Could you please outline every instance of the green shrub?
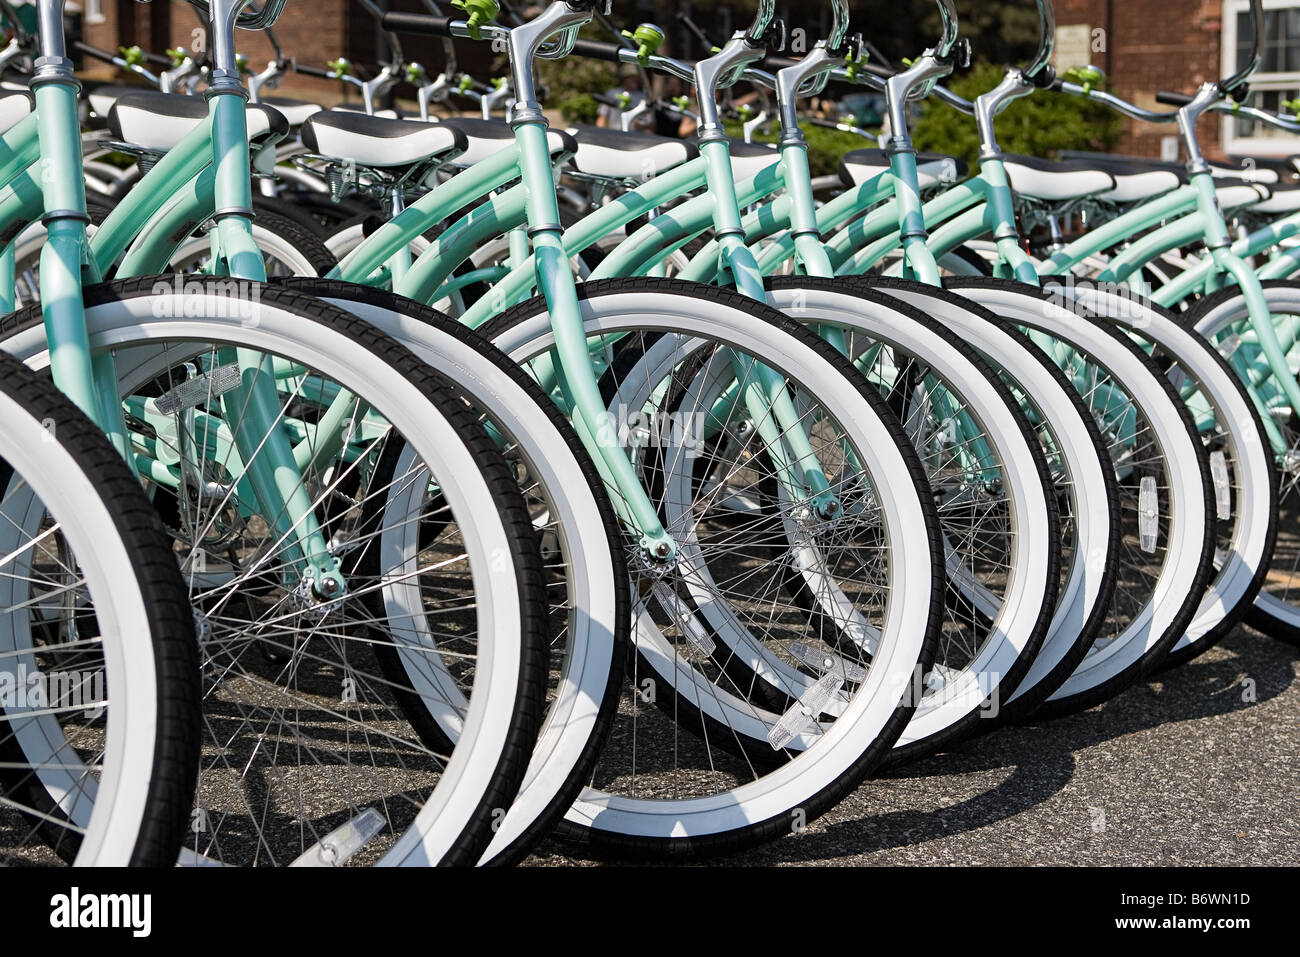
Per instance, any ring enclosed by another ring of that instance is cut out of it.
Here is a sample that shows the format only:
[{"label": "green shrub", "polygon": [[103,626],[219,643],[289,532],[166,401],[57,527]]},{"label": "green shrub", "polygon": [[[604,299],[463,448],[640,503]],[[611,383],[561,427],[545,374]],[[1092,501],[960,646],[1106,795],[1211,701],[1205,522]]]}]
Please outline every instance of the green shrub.
[{"label": "green shrub", "polygon": [[853,133],[805,124],[802,128],[809,144],[809,156],[811,175],[815,177],[833,174],[837,172],[840,159],[845,153],[859,149],[876,147],[876,142]]},{"label": "green shrub", "polygon": [[[1050,157],[1062,150],[1107,151],[1114,147],[1122,133],[1122,122],[1118,114],[1102,105],[1057,93],[1037,91],[1012,103],[995,119],[995,133],[1000,146],[1005,152]],[[930,97],[924,103],[913,129],[914,142],[918,150],[942,152],[961,157],[973,166],[977,161],[979,141],[974,119]],[[948,85],[954,92],[969,100],[995,87],[1002,80],[1004,69],[990,64],[978,64],[967,73],[952,80]]]},{"label": "green shrub", "polygon": [[584,93],[572,96],[560,102],[559,107],[564,120],[568,123],[594,124],[598,117],[600,104],[589,94]]},{"label": "green shrub", "polygon": [[539,78],[545,89],[545,106],[559,109],[566,121],[591,123],[595,121],[600,106],[591,96],[622,86],[615,66],[607,62],[577,57],[571,57],[560,60],[538,60]]},{"label": "green shrub", "polygon": [[[810,172],[813,177],[835,174],[842,156],[852,150],[876,146],[875,140],[868,140],[856,134],[807,124],[800,124],[808,143]],[[774,127],[769,130],[756,132],[754,136],[755,142],[775,143],[779,135],[779,128]],[[725,126],[727,134],[738,139],[743,135],[741,123],[727,120]]]}]

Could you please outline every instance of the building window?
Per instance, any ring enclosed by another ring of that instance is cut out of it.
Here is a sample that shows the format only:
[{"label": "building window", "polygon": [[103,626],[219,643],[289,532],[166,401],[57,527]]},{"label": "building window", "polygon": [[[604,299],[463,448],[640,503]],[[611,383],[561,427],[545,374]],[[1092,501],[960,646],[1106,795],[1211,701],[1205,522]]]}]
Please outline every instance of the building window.
[{"label": "building window", "polygon": [[[1249,103],[1265,110],[1277,112],[1282,102],[1300,97],[1300,0],[1265,0],[1265,40],[1261,65],[1249,82],[1253,95]],[[1224,149],[1229,155],[1288,155],[1300,152],[1300,137],[1246,119],[1224,117],[1222,137]],[[1223,23],[1223,76],[1234,74],[1248,54],[1252,35],[1249,0],[1225,0]]]}]

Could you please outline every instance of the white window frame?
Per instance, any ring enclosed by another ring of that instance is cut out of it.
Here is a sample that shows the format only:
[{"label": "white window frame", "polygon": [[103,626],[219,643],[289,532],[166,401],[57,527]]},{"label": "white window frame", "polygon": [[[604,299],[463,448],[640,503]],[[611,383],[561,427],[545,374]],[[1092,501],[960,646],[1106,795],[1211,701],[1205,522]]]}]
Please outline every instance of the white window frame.
[{"label": "white window frame", "polygon": [[[1225,114],[1221,124],[1220,144],[1223,151],[1231,155],[1261,155],[1284,156],[1300,153],[1300,136],[1275,131],[1276,135],[1262,136],[1240,136],[1235,133],[1236,120]],[[1229,76],[1236,72],[1237,21],[1239,13],[1249,11],[1250,0],[1224,0],[1222,17],[1221,76]],[[1300,72],[1282,72],[1278,73],[1258,73],[1248,81],[1252,90],[1287,89],[1300,90]],[[1300,8],[1300,0],[1264,0],[1263,6],[1266,10]]]}]

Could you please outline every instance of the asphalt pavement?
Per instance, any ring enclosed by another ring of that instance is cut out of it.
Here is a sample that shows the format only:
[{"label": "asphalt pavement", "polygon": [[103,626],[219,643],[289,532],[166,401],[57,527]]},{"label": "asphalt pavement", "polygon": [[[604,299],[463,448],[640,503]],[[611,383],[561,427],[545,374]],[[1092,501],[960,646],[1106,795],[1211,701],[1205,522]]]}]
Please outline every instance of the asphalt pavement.
[{"label": "asphalt pavement", "polygon": [[[910,764],[864,784],[831,812],[774,844],[714,861],[734,865],[1300,865],[1300,650],[1242,626],[1200,658],[1154,677],[1093,709],[1066,718],[1000,729],[960,744],[952,751]],[[565,845],[548,841],[525,863],[546,866],[600,863],[574,857]]]}]

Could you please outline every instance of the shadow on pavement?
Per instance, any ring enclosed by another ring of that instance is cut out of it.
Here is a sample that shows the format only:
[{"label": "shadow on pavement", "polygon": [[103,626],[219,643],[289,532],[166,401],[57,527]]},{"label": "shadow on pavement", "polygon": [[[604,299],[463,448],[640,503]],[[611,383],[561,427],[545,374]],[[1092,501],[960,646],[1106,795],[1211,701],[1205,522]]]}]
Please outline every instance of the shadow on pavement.
[{"label": "shadow on pavement", "polygon": [[[933,810],[901,809],[818,825],[797,837],[717,860],[712,863],[772,864],[822,861],[912,845],[989,826],[1042,804],[1069,785],[1075,772],[1077,752],[1120,737],[1172,723],[1212,718],[1263,704],[1285,692],[1295,681],[1296,649],[1245,628],[1239,628],[1202,657],[1160,674],[1085,712],[1048,721],[996,727],[988,733],[961,742],[950,751],[889,770],[857,792],[856,799],[870,803],[873,790],[886,797],[892,788],[908,788],[943,797],[944,779],[1010,768],[1010,773],[997,784],[956,803]],[[549,840],[539,851],[564,856],[590,854]]]},{"label": "shadow on pavement", "polygon": [[[942,778],[1011,767],[1011,774],[997,785],[966,800],[931,811],[903,810],[832,823],[825,828],[748,853],[766,863],[813,861],[907,846],[987,826],[1014,816],[1045,801],[1068,785],[1075,771],[1076,752],[1125,735],[1176,722],[1209,718],[1257,706],[1279,695],[1294,683],[1295,649],[1240,627],[1208,654],[1153,678],[1088,711],[1054,720],[1000,728],[958,744],[955,750],[893,769],[873,781],[871,787],[907,786],[932,788],[941,794]],[[1245,678],[1255,682],[1248,695]]]}]

